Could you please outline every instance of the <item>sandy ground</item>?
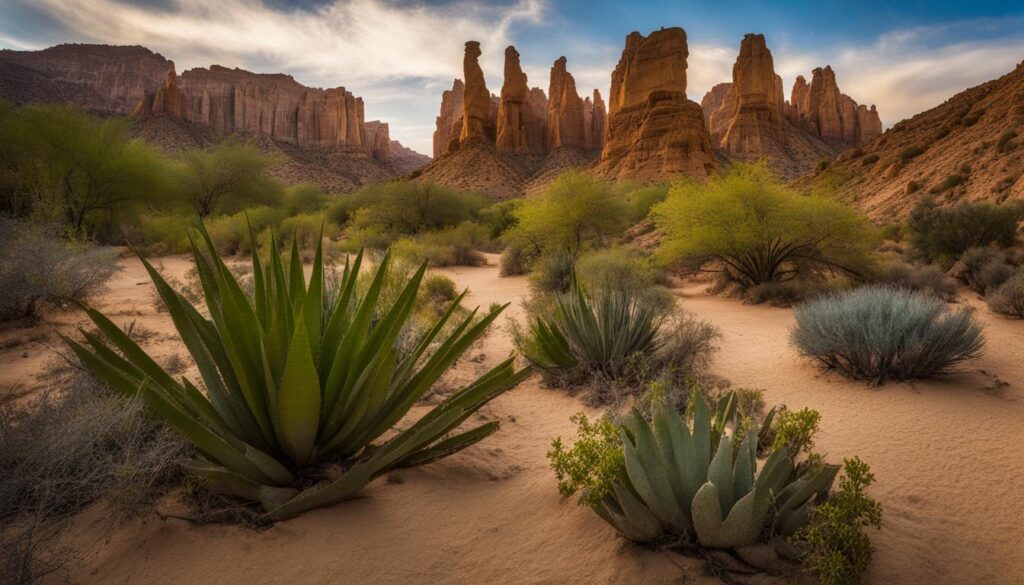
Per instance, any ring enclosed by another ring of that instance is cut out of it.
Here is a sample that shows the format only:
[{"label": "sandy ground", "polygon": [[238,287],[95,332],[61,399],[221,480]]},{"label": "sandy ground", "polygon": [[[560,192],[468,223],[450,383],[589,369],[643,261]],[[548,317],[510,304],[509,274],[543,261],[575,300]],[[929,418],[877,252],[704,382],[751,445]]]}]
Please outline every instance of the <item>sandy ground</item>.
[{"label": "sandy ground", "polygon": [[[273,584],[538,583],[553,584],[712,583],[696,561],[660,551],[648,551],[626,543],[593,514],[559,498],[545,458],[552,437],[572,434],[571,415],[585,408],[580,401],[530,380],[483,409],[481,418],[503,420],[500,432],[474,447],[429,467],[406,471],[368,486],[363,497],[258,531],[234,527],[201,527],[153,516],[113,524],[100,506],[79,515],[67,528],[65,539],[82,554],[73,581],[98,584],[263,583]],[[883,531],[872,535],[877,551],[866,581],[873,584],[1024,584],[1024,455],[1024,324],[995,317],[973,300],[988,328],[987,354],[962,374],[946,381],[869,387],[820,372],[790,349],[787,338],[792,311],[749,305],[704,294],[702,284],[678,290],[682,306],[721,327],[723,338],[711,371],[738,386],[765,388],[767,402],[816,408],[824,415],[817,445],[832,461],[856,454],[871,464],[878,480],[872,492],[885,506]],[[133,320],[156,333],[144,342],[160,360],[179,352],[167,315],[155,311],[153,291],[138,262],[127,259],[96,306],[123,322]],[[19,381],[28,390],[56,344],[54,332],[81,322],[82,315],[72,312],[51,317],[38,328],[0,332],[0,385]],[[460,285],[470,287],[469,306],[511,301],[510,315],[521,315],[520,301],[528,291],[525,278],[499,278],[496,266],[444,270]],[[459,366],[466,377],[500,361],[513,349],[507,335],[495,330],[477,352],[479,359]],[[163,270],[181,279],[190,264],[182,257],[163,258]]]}]

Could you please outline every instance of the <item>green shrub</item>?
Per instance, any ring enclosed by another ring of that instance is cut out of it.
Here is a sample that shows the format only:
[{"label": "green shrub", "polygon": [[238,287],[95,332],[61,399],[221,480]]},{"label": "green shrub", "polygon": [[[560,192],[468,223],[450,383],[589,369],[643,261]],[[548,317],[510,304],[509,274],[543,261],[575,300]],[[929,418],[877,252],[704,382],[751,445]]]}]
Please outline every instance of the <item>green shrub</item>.
[{"label": "green shrub", "polygon": [[1016,274],[1009,278],[990,295],[987,300],[989,306],[995,312],[1019,318],[1024,318],[1024,270],[1019,270]]},{"label": "green shrub", "polygon": [[925,152],[925,148],[918,146],[913,146],[901,151],[900,156],[900,161],[905,162],[918,156]]},{"label": "green shrub", "polygon": [[[143,261],[198,368],[207,392],[200,392],[185,377],[178,382],[106,317],[91,309],[89,315],[104,337],[86,334],[88,347],[69,341],[70,347],[89,369],[120,394],[143,397],[153,413],[186,438],[204,456],[191,464],[189,469],[220,489],[262,505],[270,522],[350,498],[373,479],[392,470],[429,463],[474,444],[497,430],[497,420],[448,435],[481,407],[525,378],[529,370],[515,371],[511,358],[451,395],[416,422],[406,421],[397,433],[390,432],[450,366],[483,334],[504,307],[497,307],[479,321],[471,313],[449,334],[439,335],[456,310],[456,302],[433,326],[413,342],[413,351],[400,355],[396,345],[413,309],[426,266],[414,273],[390,307],[379,304],[390,261],[385,255],[366,289],[359,289],[361,255],[344,271],[336,295],[325,294],[325,275],[321,252],[318,248],[308,283],[302,271],[297,245],[293,245],[287,269],[274,244],[266,262],[253,255],[254,299],[250,302],[220,257],[194,250],[211,320],[207,320],[166,283],[147,261]],[[208,252],[214,243],[203,233]],[[331,464],[332,473],[324,473],[324,465]]]},{"label": "green shrub", "polygon": [[424,232],[417,236],[398,240],[394,245],[395,253],[420,261],[426,261],[433,266],[474,266],[486,264],[486,258],[478,251],[490,245],[489,231],[486,227],[476,223],[467,221],[457,226],[435,231]]},{"label": "green shrub", "polygon": [[813,437],[819,429],[820,413],[805,407],[799,411],[782,410],[773,418],[776,422],[772,447],[774,449],[788,448],[794,453],[810,453],[814,445]]},{"label": "green shrub", "polygon": [[206,229],[210,235],[218,254],[225,255],[250,254],[249,243],[249,225],[257,235],[268,229],[277,229],[285,218],[286,214],[283,209],[265,206],[252,208],[234,214],[214,217],[205,222]]},{"label": "green shrub", "polygon": [[[320,242],[321,234],[329,239],[333,235],[333,229],[327,224],[324,213],[304,213],[282,219],[275,231],[279,242],[297,241],[300,251],[312,252]],[[273,227],[265,229],[261,237],[261,243],[265,246],[270,244],[270,231]]]},{"label": "green shrub", "polygon": [[648,257],[642,256],[638,250],[624,247],[615,247],[586,253],[576,261],[576,275],[586,290],[596,293],[622,293],[636,295],[668,312],[677,301],[669,290],[658,284],[663,278],[661,271],[655,267]]},{"label": "green shrub", "polygon": [[0,217],[0,313],[0,321],[38,317],[41,310],[47,307],[62,307],[67,304],[86,301],[100,290],[105,282],[117,269],[117,255],[112,249],[97,247],[88,242],[68,241],[59,237],[60,228]]},{"label": "green shrub", "polygon": [[264,154],[254,145],[241,142],[230,137],[219,142],[210,149],[193,149],[183,152],[179,157],[179,188],[184,198],[203,219],[216,213],[235,213],[246,208],[262,205],[275,206],[281,202],[281,188],[268,174],[274,161],[272,157]]},{"label": "green shrub", "polygon": [[521,275],[529,272],[530,267],[537,257],[537,251],[530,243],[523,241],[509,243],[502,253],[500,260],[500,276],[510,276]]},{"label": "green shrub", "polygon": [[1000,250],[987,247],[978,247],[967,250],[960,259],[964,267],[963,276],[969,286],[974,290],[982,294],[986,294],[996,289],[1005,282],[1016,272],[1016,268],[1007,262],[1006,254]]},{"label": "green shrub", "polygon": [[934,194],[946,191],[960,185],[967,181],[968,177],[966,175],[954,174],[947,177],[943,182],[929,190],[930,193]]},{"label": "green shrub", "polygon": [[140,214],[133,224],[124,226],[125,239],[137,249],[148,256],[156,256],[185,253],[189,250],[188,235],[189,228],[194,228],[197,224],[195,217],[178,214]]},{"label": "green shrub", "polygon": [[552,469],[555,473],[558,481],[558,490],[564,499],[579,493],[578,505],[595,506],[612,493],[614,482],[625,467],[620,427],[608,418],[600,418],[592,423],[584,413],[578,413],[570,419],[577,427],[577,437],[571,448],[567,448],[560,437],[553,440],[551,449],[547,454]]},{"label": "green shrub", "polygon": [[350,197],[357,207],[351,214],[350,227],[357,229],[377,229],[395,239],[403,235],[412,235],[453,227],[475,218],[477,213],[487,205],[487,200],[479,195],[459,191],[435,184],[407,181],[392,181],[364,187]]},{"label": "green shrub", "polygon": [[876,154],[872,153],[864,157],[861,162],[862,166],[869,166],[875,163],[877,163],[880,157]]},{"label": "green shrub", "polygon": [[916,265],[898,260],[894,260],[881,265],[870,278],[872,282],[887,284],[914,291],[931,294],[943,300],[950,301],[954,299],[956,291],[956,282],[934,265]]},{"label": "green shrub", "polygon": [[765,165],[735,164],[722,174],[711,178],[706,184],[694,181],[677,182],[664,202],[655,207],[652,213],[664,236],[659,254],[667,262],[683,262],[693,269],[706,269],[709,265],[743,288],[791,279],[797,274],[807,278],[834,273],[858,275],[864,270],[873,252],[874,230],[864,217],[834,199],[819,195],[805,196],[782,184]]},{"label": "green shrub", "polygon": [[919,254],[928,260],[950,262],[972,247],[995,245],[1009,248],[1017,241],[1018,233],[1017,223],[1022,217],[1021,208],[1009,205],[996,205],[985,203],[963,203],[947,208],[939,207],[933,199],[925,199],[914,208],[907,224],[910,243]]},{"label": "green shrub", "polygon": [[496,240],[506,231],[514,226],[517,221],[515,214],[515,209],[521,200],[513,199],[497,202],[481,209],[477,214],[479,221],[482,225],[487,226],[490,232],[490,239]]},{"label": "green shrub", "polygon": [[554,293],[559,294],[568,292],[571,288],[575,272],[576,257],[568,251],[556,251],[543,255],[533,263],[530,281],[535,290],[542,293]]},{"label": "green shrub", "polygon": [[744,303],[756,305],[765,304],[776,307],[788,307],[834,290],[835,286],[827,282],[803,280],[789,280],[780,282],[766,282],[747,288],[743,294]]},{"label": "green shrub", "polygon": [[282,200],[283,205],[286,211],[289,216],[294,216],[302,214],[314,214],[322,210],[326,205],[327,197],[318,185],[310,183],[301,183],[290,187],[285,190]]},{"label": "green shrub", "polygon": [[1007,130],[1001,134],[997,142],[996,147],[998,152],[1002,153],[1011,151],[1016,147],[1016,143],[1012,140],[1018,136],[1017,131],[1011,130]]},{"label": "green shrub", "polygon": [[432,274],[427,275],[423,283],[423,289],[421,293],[428,302],[439,305],[444,304],[446,305],[455,300],[458,295],[455,282],[450,278],[441,274]]},{"label": "green shrub", "polygon": [[931,296],[888,287],[871,286],[822,297],[795,308],[796,325],[791,334],[792,342],[801,354],[816,359],[828,368],[837,370],[851,378],[866,380],[879,385],[890,379],[898,381],[936,376],[947,373],[961,363],[980,355],[984,342],[983,330],[970,309],[950,310],[943,301]]},{"label": "green shrub", "polygon": [[911,180],[907,183],[905,191],[907,195],[920,191],[921,187],[916,181]]},{"label": "green shrub", "polygon": [[870,563],[873,551],[870,539],[864,532],[867,527],[881,528],[882,506],[867,494],[866,490],[874,481],[874,476],[867,465],[858,458],[844,459],[844,472],[839,481],[840,489],[830,494],[827,500],[815,509],[810,525],[800,531],[796,538],[808,542],[810,551],[804,559],[804,566],[816,572],[822,585],[856,585]]},{"label": "green shrub", "polygon": [[633,189],[627,193],[626,198],[630,207],[630,218],[633,223],[638,222],[644,219],[649,215],[650,211],[655,205],[664,201],[668,194],[670,186],[668,183],[661,183]]},{"label": "green shrub", "polygon": [[979,109],[979,110],[971,112],[963,117],[962,122],[965,127],[970,127],[977,123],[985,113],[985,109]]}]

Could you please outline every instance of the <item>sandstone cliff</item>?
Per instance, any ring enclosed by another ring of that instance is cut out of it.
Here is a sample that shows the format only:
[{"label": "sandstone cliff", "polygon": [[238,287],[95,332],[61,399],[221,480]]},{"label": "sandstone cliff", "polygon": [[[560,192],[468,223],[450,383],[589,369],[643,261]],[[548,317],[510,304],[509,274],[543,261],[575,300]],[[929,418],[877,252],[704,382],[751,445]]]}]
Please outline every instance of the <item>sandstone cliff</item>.
[{"label": "sandstone cliff", "polygon": [[539,105],[547,105],[547,100],[542,91],[538,96],[529,89],[527,76],[521,69],[519,54],[513,46],[508,46],[505,52],[504,78],[496,120],[496,147],[499,152],[524,153],[529,152],[543,152],[545,148],[547,123],[546,111],[538,117]]},{"label": "sandstone cliff", "polygon": [[455,79],[451,90],[443,91],[439,115],[436,119],[436,128],[433,135],[433,155],[435,159],[452,150],[457,149],[462,128],[464,85],[461,79]]},{"label": "sandstone cliff", "polygon": [[607,124],[607,117],[605,105],[598,89],[594,89],[592,99],[588,97],[584,102],[584,126],[585,142],[584,147],[588,150],[601,150],[605,143]]},{"label": "sandstone cliff", "polygon": [[374,159],[383,162],[389,162],[390,158],[390,149],[391,143],[389,126],[386,122],[376,121],[365,122],[364,127],[364,137],[367,150]]},{"label": "sandstone cliff", "polygon": [[645,37],[636,31],[627,36],[625,48],[612,76],[609,104],[607,139],[595,172],[603,176],[619,179],[657,180],[683,174],[703,178],[713,171],[715,162],[701,107],[686,98],[686,73],[688,52],[685,32],[680,27],[657,30]]},{"label": "sandstone cliff", "polygon": [[792,119],[796,124],[820,138],[840,141],[848,145],[856,145],[863,144],[881,134],[882,125],[875,106],[868,108],[858,105],[852,98],[840,92],[833,69],[829,66],[814,69],[809,86],[802,77],[798,77],[791,92],[790,110]]},{"label": "sandstone cliff", "polygon": [[[879,221],[890,222],[906,216],[922,198],[931,197],[943,204],[953,204],[960,201],[1024,201],[1024,70],[1024,62],[1007,75],[957,94],[942,104],[898,123],[884,133],[861,146],[844,152],[829,167],[801,179],[809,188],[820,186],[835,189]],[[858,110],[859,114],[873,122],[875,115]]]}]

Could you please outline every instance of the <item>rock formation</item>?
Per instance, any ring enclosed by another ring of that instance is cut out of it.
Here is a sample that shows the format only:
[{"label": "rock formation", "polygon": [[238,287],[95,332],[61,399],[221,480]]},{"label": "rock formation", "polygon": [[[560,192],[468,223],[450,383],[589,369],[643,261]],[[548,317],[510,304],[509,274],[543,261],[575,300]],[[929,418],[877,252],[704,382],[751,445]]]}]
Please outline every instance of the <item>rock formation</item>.
[{"label": "rock formation", "polygon": [[436,123],[436,127],[433,137],[433,155],[435,159],[450,151],[458,148],[462,128],[464,85],[460,79],[455,79],[451,90],[443,91],[440,110]]},{"label": "rock formation", "polygon": [[164,81],[160,88],[154,93],[147,91],[134,110],[131,116],[161,116],[182,117],[182,96],[177,84],[177,76],[172,62]]},{"label": "rock formation", "polygon": [[390,159],[390,152],[391,142],[388,124],[377,120],[364,123],[365,141],[367,150],[374,159],[383,162],[388,162]]},{"label": "rock formation", "polygon": [[567,70],[566,66],[567,60],[563,55],[553,65],[550,72],[548,119],[547,145],[549,151],[564,146],[586,147],[586,142],[584,127],[584,103],[577,91],[574,78]]},{"label": "rock formation", "polygon": [[463,65],[465,81],[463,96],[463,121],[460,136],[460,142],[465,143],[475,138],[485,138],[491,142],[495,139],[495,130],[492,121],[492,104],[491,95],[487,88],[483,72],[478,61],[481,54],[480,43],[476,41],[468,41],[465,45],[465,52]]},{"label": "rock formation", "polygon": [[[508,46],[505,52],[504,79],[496,119],[496,147],[498,151],[516,153],[541,152],[545,151],[546,111],[547,101],[542,91],[538,90],[539,96],[529,89],[527,76],[521,69],[519,54],[513,46]],[[542,103],[546,110],[538,117],[538,109]]]},{"label": "rock formation", "polygon": [[812,80],[808,86],[803,77],[798,77],[791,93],[791,116],[794,122],[813,134],[824,139],[838,140],[851,145],[863,144],[881,134],[881,123],[874,106],[860,111],[860,106],[851,98],[840,92],[834,72],[830,66],[813,69]]},{"label": "rock formation", "polygon": [[605,105],[598,89],[593,90],[593,98],[585,98],[584,103],[584,148],[588,150],[600,150],[604,147],[607,122],[607,115],[605,109]]},{"label": "rock formation", "polygon": [[679,27],[654,31],[646,38],[636,31],[627,36],[625,48],[612,76],[609,104],[607,139],[596,171],[601,175],[618,179],[632,178],[642,180],[661,179],[680,174],[704,177],[714,170],[715,162],[701,107],[686,98],[686,74],[688,51],[685,31]]},{"label": "rock formation", "polygon": [[834,158],[841,151],[864,142],[880,133],[882,127],[875,110],[859,105],[839,91],[830,68],[815,70],[815,81],[808,85],[803,77],[797,78],[792,91],[792,103],[784,100],[781,77],[775,73],[773,59],[763,35],[747,34],[742,41],[739,54],[733,68],[733,82],[715,85],[703,98],[702,107],[714,146],[730,157],[745,159],[767,158],[782,177],[793,177],[814,168],[820,161]]}]

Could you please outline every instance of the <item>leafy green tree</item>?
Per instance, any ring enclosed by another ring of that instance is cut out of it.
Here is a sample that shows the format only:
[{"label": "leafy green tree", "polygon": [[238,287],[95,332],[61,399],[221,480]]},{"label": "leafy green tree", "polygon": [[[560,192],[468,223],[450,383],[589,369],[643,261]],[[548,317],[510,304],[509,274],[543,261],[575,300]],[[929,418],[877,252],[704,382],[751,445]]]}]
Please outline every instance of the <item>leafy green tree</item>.
[{"label": "leafy green tree", "polygon": [[376,229],[392,236],[420,234],[421,232],[452,227],[475,218],[477,213],[487,204],[486,199],[476,194],[460,191],[431,183],[404,181],[393,181],[367,186],[360,190],[350,198],[350,203],[358,207],[351,215],[351,227],[358,229]]},{"label": "leafy green tree", "polygon": [[621,234],[629,222],[629,204],[606,182],[578,171],[571,171],[562,175],[548,186],[539,196],[525,199],[514,212],[518,223],[506,233],[506,241],[511,245],[522,245],[524,241],[538,253],[567,251],[575,257],[585,247],[607,241],[611,237]]},{"label": "leafy green tree", "polygon": [[150,146],[128,138],[129,122],[114,118],[98,120],[71,106],[24,107],[7,120],[11,139],[17,151],[5,165],[9,187],[6,193],[17,198],[4,205],[25,212],[30,204],[32,214],[43,216],[62,216],[70,227],[79,232],[89,228],[88,221],[99,213],[110,214],[141,203],[160,203],[165,200],[171,183],[165,158]]},{"label": "leafy green tree", "polygon": [[290,216],[315,213],[323,209],[326,204],[327,197],[319,186],[313,183],[301,183],[289,187],[285,190],[283,198],[284,207]]},{"label": "leafy green tree", "polygon": [[875,238],[874,229],[864,217],[836,200],[819,195],[801,195],[779,182],[763,164],[737,164],[704,184],[694,181],[678,182],[672,188],[667,199],[652,210],[657,225],[665,235],[661,251],[662,258],[670,262],[682,261],[698,269],[724,272],[731,279],[745,288],[764,283],[789,280],[797,276],[825,272],[838,272],[856,276],[864,270],[870,260]]},{"label": "leafy green tree", "polygon": [[263,154],[255,146],[226,139],[208,150],[194,149],[185,152],[180,158],[180,168],[183,197],[203,219],[214,213],[232,212],[255,205],[279,203],[281,187],[267,174],[273,162],[272,157]]}]

